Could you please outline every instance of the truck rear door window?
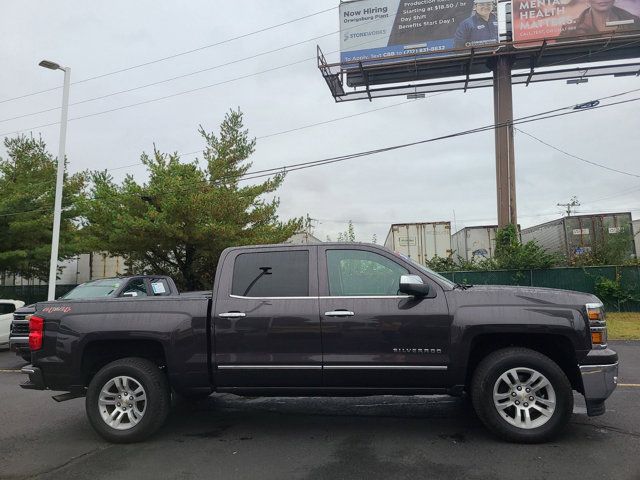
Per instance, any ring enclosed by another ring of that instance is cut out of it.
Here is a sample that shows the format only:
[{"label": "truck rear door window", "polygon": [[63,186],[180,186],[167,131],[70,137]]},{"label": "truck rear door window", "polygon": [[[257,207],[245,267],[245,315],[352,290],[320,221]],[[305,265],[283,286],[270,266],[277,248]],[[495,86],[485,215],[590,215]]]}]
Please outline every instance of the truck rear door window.
[{"label": "truck rear door window", "polygon": [[163,296],[170,295],[170,288],[167,279],[151,279],[150,283],[152,294],[155,296]]},{"label": "truck rear door window", "polygon": [[238,255],[235,260],[231,294],[239,296],[250,297],[304,297],[309,295],[309,251],[299,251],[247,253]]},{"label": "truck rear door window", "polygon": [[356,250],[327,250],[327,261],[330,296],[394,296],[398,294],[400,276],[408,274],[408,270],[389,259],[381,255],[371,252]]}]

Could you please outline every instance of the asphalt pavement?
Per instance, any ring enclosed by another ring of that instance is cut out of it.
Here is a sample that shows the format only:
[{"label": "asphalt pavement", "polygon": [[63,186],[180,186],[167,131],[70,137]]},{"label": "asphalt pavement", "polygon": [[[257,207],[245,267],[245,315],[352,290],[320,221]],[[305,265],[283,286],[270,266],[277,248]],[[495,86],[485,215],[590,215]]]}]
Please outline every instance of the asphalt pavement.
[{"label": "asphalt pavement", "polygon": [[479,422],[467,400],[449,397],[407,397],[385,396],[354,398],[242,398],[230,395],[215,395],[198,404],[177,404],[160,433],[144,443],[129,445],[113,445],[105,442],[93,432],[84,415],[84,398],[58,403],[51,400],[51,392],[26,391],[17,387],[24,377],[16,371],[25,363],[9,352],[0,353],[0,478],[7,479],[180,479],[210,478],[223,479],[332,479],[492,479],[595,479],[640,480],[640,342],[610,342],[621,358],[619,386],[607,403],[607,413],[602,417],[587,418],[581,395],[576,395],[576,407],[569,427],[561,437],[550,443],[539,445],[521,445],[505,443],[492,437]]}]

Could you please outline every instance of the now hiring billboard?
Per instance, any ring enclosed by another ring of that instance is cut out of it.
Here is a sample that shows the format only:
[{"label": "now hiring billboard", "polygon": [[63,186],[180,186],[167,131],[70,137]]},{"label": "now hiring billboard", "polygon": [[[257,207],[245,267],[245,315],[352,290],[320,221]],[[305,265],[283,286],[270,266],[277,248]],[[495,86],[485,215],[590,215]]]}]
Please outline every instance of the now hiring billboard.
[{"label": "now hiring billboard", "polygon": [[475,48],[498,43],[498,21],[496,15],[496,5],[494,0],[356,0],[341,3],[339,10],[341,29],[341,62],[348,62],[370,60],[383,60],[387,57],[406,54],[436,54],[455,49]]}]

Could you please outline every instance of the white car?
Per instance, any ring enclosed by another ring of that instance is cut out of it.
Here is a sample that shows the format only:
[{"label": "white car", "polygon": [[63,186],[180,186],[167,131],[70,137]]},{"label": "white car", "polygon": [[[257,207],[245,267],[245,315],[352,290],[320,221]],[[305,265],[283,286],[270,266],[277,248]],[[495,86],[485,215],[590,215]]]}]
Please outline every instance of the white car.
[{"label": "white car", "polygon": [[24,302],[17,300],[8,300],[0,299],[0,349],[8,348],[9,342],[10,327],[13,319],[13,313],[15,310],[24,306]]}]

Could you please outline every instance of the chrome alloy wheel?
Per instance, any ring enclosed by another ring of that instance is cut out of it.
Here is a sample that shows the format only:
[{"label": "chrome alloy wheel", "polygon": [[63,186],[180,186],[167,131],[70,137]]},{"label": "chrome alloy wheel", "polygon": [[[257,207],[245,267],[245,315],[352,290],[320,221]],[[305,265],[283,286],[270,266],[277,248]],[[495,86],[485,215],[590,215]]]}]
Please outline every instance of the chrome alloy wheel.
[{"label": "chrome alloy wheel", "polygon": [[99,396],[98,407],[101,416],[103,420],[108,426],[117,430],[127,430],[132,428],[140,422],[145,414],[147,403],[146,393],[142,385],[136,380],[127,376],[119,376],[109,380],[102,388]]},{"label": "chrome alloy wheel", "polygon": [[533,369],[525,367],[517,367],[504,372],[496,381],[493,390],[493,399],[495,407],[502,418],[515,427],[525,429],[534,429],[546,424],[551,418],[555,410],[556,404],[556,393],[550,381],[541,373]]}]

